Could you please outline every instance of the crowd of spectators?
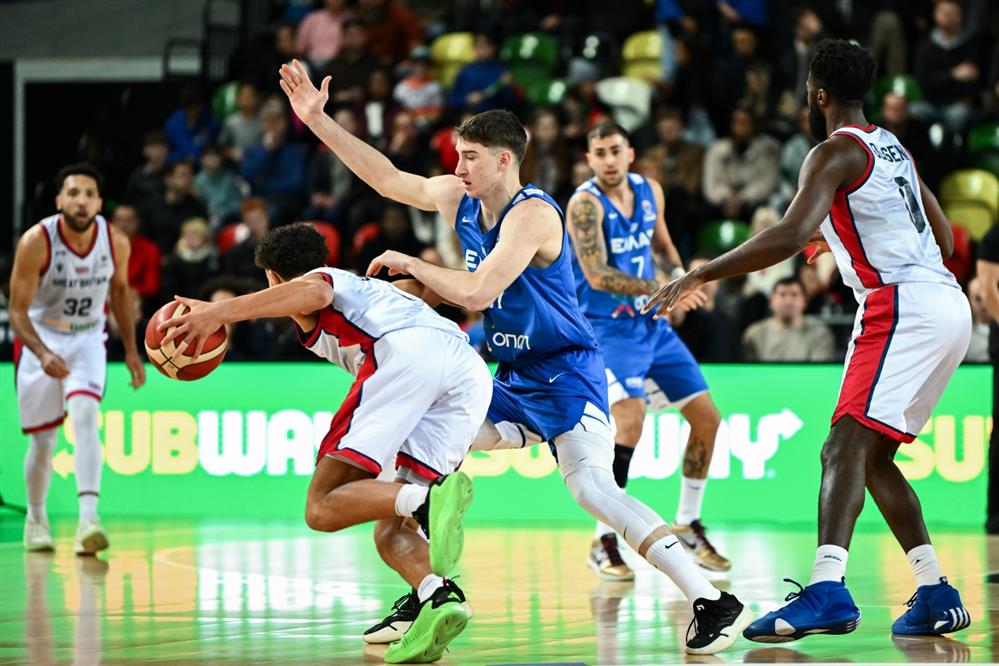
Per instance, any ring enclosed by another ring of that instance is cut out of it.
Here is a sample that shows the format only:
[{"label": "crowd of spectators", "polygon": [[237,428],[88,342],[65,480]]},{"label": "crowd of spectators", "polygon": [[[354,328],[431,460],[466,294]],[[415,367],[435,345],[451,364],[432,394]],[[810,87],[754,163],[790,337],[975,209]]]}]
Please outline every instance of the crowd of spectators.
[{"label": "crowd of spectators", "polygon": [[[825,36],[853,39],[867,45],[879,60],[879,75],[907,75],[922,90],[919,97],[897,88],[871,95],[869,117],[898,135],[914,157],[931,189],[961,163],[960,144],[972,126],[999,117],[999,54],[996,7],[987,0],[798,0],[619,0],[615,2],[505,1],[287,0],[275,2],[271,25],[232,57],[230,76],[234,105],[220,109],[211,89],[186,86],[163,126],[149,128],[126,189],[105,195],[119,202],[109,216],[134,242],[129,276],[147,316],[176,293],[207,298],[246,291],[263,285],[263,273],[253,265],[254,246],[270,227],[304,219],[321,226],[331,244],[330,259],[343,268],[362,272],[370,259],[389,247],[455,266],[462,265],[447,220],[385,201],[356,177],[292,115],[278,86],[278,66],[292,58],[303,59],[315,80],[332,76],[327,112],[346,129],[381,150],[401,169],[426,175],[451,172],[456,162],[451,128],[469,114],[500,106],[518,112],[532,137],[521,175],[564,202],[590,174],[584,158],[586,129],[602,119],[620,118],[621,109],[601,91],[601,80],[620,74],[621,46],[631,34],[655,29],[662,41],[661,76],[648,79],[649,107],[627,118],[637,156],[633,169],[661,181],[666,193],[666,220],[684,261],[696,263],[725,249],[710,233],[722,219],[756,230],[777,222],[794,194],[800,165],[815,142],[809,134],[804,84],[813,47]],[[799,258],[755,275],[710,286],[710,303],[700,310],[676,315],[675,325],[701,361],[833,361],[842,359],[857,304],[831,264],[807,265]],[[530,30],[545,33],[559,45],[555,77],[567,86],[558,103],[534,103],[500,52],[505,39]],[[288,330],[267,322],[242,325],[233,358],[294,358],[298,352]],[[449,81],[433,66],[429,47],[438,36],[457,31],[473,32],[473,57]],[[475,330],[476,315],[452,311],[451,315]]]}]

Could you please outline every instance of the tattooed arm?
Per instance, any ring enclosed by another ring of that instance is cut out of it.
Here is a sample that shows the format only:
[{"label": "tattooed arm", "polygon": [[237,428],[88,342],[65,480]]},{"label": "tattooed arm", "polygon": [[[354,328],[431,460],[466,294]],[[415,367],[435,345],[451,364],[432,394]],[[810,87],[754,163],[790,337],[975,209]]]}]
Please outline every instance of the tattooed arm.
[{"label": "tattooed arm", "polygon": [[655,292],[659,287],[657,282],[636,277],[608,266],[607,246],[602,227],[603,217],[602,209],[595,197],[585,192],[581,192],[574,195],[569,204],[567,221],[576,254],[582,269],[591,287],[598,290],[631,295],[647,295]]}]

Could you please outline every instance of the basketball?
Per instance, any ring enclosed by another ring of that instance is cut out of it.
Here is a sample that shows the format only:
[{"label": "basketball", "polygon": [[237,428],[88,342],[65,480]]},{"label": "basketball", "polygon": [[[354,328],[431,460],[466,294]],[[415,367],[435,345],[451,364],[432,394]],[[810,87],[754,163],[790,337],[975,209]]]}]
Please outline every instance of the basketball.
[{"label": "basketball", "polygon": [[202,378],[219,366],[225,356],[228,346],[226,330],[223,326],[209,336],[197,361],[192,360],[192,356],[195,350],[193,346],[185,350],[183,354],[177,352],[176,345],[184,340],[183,334],[163,347],[160,342],[167,334],[158,330],[159,325],[175,315],[183,314],[188,307],[176,301],[171,301],[159,309],[150,320],[146,328],[144,342],[148,358],[159,371],[169,378],[184,381],[190,381]]}]

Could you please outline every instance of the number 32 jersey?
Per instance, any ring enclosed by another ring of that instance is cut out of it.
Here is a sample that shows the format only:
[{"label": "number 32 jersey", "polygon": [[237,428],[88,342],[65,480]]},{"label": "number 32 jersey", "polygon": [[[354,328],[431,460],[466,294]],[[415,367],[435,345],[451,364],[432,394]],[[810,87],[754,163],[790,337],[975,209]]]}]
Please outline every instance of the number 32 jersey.
[{"label": "number 32 jersey", "polygon": [[943,265],[940,251],[922,205],[916,168],[911,155],[891,132],[873,125],[864,128],[849,126],[838,129],[830,136],[846,136],[856,141],[868,156],[867,167],[858,180],[845,189],[836,192],[830,212],[820,228],[836,260],[845,284],[853,288],[859,302],[866,292],[886,285],[923,282],[946,284],[958,288],[955,278]]},{"label": "number 32 jersey", "polygon": [[40,276],[37,291],[28,311],[29,317],[34,324],[62,333],[72,333],[104,328],[105,322],[105,306],[115,263],[109,223],[99,214],[94,221],[95,231],[90,247],[81,254],[77,252],[64,240],[59,222],[61,216],[57,214],[39,221],[45,233],[48,255]]}]

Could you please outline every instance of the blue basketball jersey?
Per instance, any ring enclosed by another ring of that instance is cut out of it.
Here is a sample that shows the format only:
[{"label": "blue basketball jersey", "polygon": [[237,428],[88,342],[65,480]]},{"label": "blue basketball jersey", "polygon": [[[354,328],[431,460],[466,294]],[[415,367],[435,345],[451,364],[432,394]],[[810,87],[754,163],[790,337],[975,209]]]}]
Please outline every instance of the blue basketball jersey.
[{"label": "blue basketball jersey", "polygon": [[[586,192],[598,198],[603,208],[604,216],[602,227],[607,247],[608,266],[621,272],[647,280],[655,280],[655,267],[652,250],[652,241],[657,213],[657,208],[653,191],[647,180],[639,174],[628,173],[628,181],[634,194],[634,208],[630,218],[624,216],[600,188],[592,178],[578,187],[576,192]],[[586,278],[573,252],[573,265],[580,308],[587,317],[603,317],[636,316],[648,300],[648,295],[627,295],[592,289]]]},{"label": "blue basketball jersey", "polygon": [[505,216],[517,204],[532,198],[541,199],[555,208],[563,222],[563,243],[559,258],[546,268],[527,267],[483,313],[486,343],[490,352],[498,361],[519,366],[565,351],[576,350],[596,350],[597,346],[592,328],[580,312],[575,290],[571,264],[572,250],[565,231],[562,211],[553,199],[534,185],[526,184],[508,205],[493,228],[483,231],[479,223],[481,204],[479,200],[464,195],[458,209],[455,228],[463,249],[466,267],[473,272],[497,243]]}]

